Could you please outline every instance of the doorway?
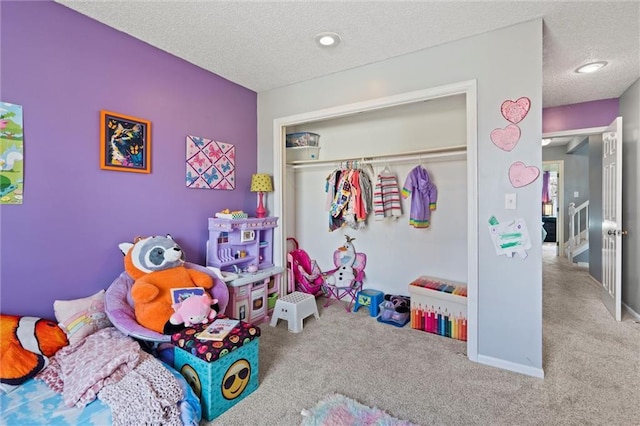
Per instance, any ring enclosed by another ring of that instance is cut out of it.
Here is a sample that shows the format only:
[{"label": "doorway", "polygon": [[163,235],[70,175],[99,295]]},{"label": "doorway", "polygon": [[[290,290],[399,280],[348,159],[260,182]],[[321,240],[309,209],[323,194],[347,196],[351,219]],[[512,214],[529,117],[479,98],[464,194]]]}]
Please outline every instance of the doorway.
[{"label": "doorway", "polygon": [[553,160],[551,161],[543,161],[543,184],[541,209],[543,232],[543,252],[553,252],[555,256],[564,256],[564,250],[562,249],[564,242],[564,212],[562,207],[564,200],[564,160]]}]

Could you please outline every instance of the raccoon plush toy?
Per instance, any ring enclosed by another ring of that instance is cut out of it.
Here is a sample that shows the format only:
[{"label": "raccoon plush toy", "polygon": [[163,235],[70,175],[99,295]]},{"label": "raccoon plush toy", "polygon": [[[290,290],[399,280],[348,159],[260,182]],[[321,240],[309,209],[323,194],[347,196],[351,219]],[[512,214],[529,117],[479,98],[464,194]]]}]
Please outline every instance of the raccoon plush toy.
[{"label": "raccoon plush toy", "polygon": [[138,237],[133,243],[122,243],[118,246],[125,256],[124,262],[125,270],[134,280],[131,292],[137,323],[149,329],[166,334],[173,332],[176,327],[169,322],[171,316],[174,312],[171,288],[200,287],[210,289],[213,285],[213,279],[207,273],[184,267],[185,256],[180,246],[169,236]]}]

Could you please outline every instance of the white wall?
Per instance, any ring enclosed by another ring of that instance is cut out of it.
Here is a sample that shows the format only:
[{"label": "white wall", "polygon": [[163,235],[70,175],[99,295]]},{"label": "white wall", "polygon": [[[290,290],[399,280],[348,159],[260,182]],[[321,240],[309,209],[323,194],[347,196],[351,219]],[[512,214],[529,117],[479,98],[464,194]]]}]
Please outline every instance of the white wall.
[{"label": "white wall", "polygon": [[620,114],[623,118],[623,210],[623,229],[628,231],[628,235],[622,238],[623,244],[622,302],[640,318],[640,265],[638,261],[640,257],[640,198],[638,194],[640,186],[640,152],[639,148],[640,142],[640,79],[624,92],[620,99]]},{"label": "white wall", "polygon": [[[542,87],[542,20],[536,20],[354,69],[258,94],[258,150],[260,170],[273,170],[273,119],[301,113],[475,79],[477,83],[478,133],[477,161],[478,181],[478,298],[478,361],[538,376],[542,376],[542,345],[541,232],[531,232],[532,247],[526,259],[497,257],[488,232],[488,219],[494,215],[502,222],[522,217],[530,228],[538,229],[540,207],[541,179],[519,189],[513,188],[508,179],[508,168],[515,160],[541,169]],[[514,100],[524,95],[531,100],[531,108],[527,116],[519,125],[522,135],[518,146],[510,152],[501,151],[493,145],[489,136],[492,130],[499,127],[503,128],[509,123],[501,116],[500,106],[504,100]],[[517,208],[509,211],[504,208],[505,193],[517,193]],[[335,247],[327,247],[326,251],[331,252]]]}]

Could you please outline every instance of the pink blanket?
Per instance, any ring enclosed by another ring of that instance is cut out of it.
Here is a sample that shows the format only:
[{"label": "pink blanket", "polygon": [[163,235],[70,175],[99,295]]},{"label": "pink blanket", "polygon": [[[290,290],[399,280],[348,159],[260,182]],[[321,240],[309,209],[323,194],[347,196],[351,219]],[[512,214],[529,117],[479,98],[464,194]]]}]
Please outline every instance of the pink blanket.
[{"label": "pink blanket", "polygon": [[54,390],[63,394],[63,400],[68,407],[76,406],[81,408],[95,399],[98,392],[106,385],[116,383],[138,364],[140,356],[140,347],[136,342],[111,326],[100,330],[82,340],[76,344],[67,346],[58,351],[51,360],[51,364],[37,377],[44,381]]}]

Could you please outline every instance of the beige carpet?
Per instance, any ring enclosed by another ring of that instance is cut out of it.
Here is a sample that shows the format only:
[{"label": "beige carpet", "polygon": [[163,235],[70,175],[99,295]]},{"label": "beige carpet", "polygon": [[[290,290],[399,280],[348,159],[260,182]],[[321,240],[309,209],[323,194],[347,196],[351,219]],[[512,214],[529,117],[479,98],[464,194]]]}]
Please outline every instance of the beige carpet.
[{"label": "beige carpet", "polygon": [[599,290],[584,269],[572,266],[564,259],[544,253],[544,303],[543,354],[545,379],[538,379],[470,362],[465,355],[466,343],[403,327],[399,328],[379,323],[362,307],[357,313],[347,313],[337,302],[324,310],[319,300],[321,319],[307,318],[301,334],[288,333],[286,321],[280,321],[275,329],[263,323],[260,341],[260,386],[255,392],[209,424],[214,425],[299,425],[302,421],[301,410],[313,406],[328,394],[339,393],[372,407],[377,407],[398,418],[424,425],[640,425],[640,325],[626,314],[621,323],[616,323],[599,300]]}]

